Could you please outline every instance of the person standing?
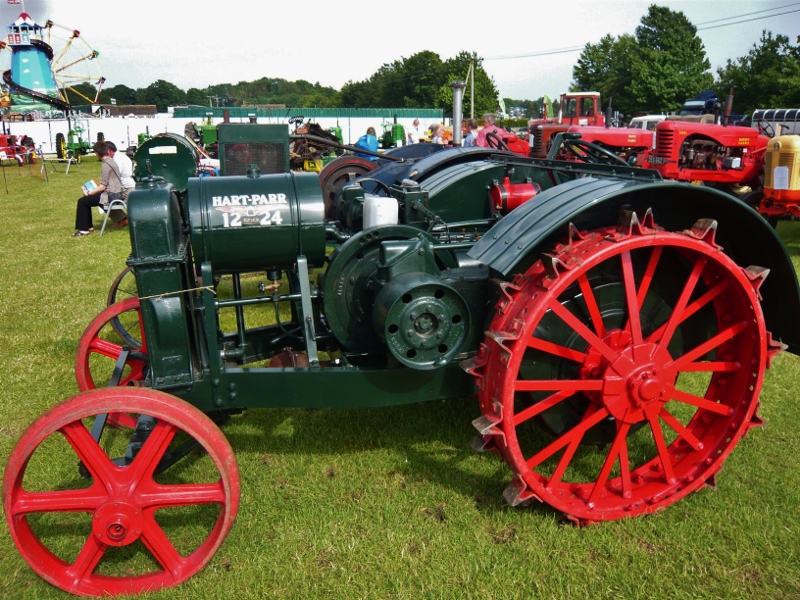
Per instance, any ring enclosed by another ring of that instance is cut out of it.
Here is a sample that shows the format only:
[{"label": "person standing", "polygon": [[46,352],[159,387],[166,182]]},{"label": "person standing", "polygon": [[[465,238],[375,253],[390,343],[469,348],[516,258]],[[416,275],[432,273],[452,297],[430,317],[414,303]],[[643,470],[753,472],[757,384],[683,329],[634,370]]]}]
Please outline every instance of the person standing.
[{"label": "person standing", "polygon": [[[377,153],[379,144],[373,127],[368,127],[366,134],[363,136],[356,142],[355,147],[370,151],[371,152]],[[355,155],[366,158],[370,160],[377,160],[379,157],[369,154],[356,152]]]},{"label": "person standing", "polygon": [[466,130],[466,134],[463,143],[463,147],[472,147],[476,145],[476,139],[478,132],[478,127],[476,119],[471,118],[465,120]]},{"label": "person standing", "polygon": [[123,189],[121,175],[118,166],[111,157],[106,142],[96,142],[93,147],[93,151],[101,162],[101,171],[100,182],[97,188],[90,195],[84,188],[83,197],[77,200],[75,226],[76,231],[71,237],[82,237],[88,235],[94,231],[92,220],[92,207],[109,204],[109,194],[119,195],[120,199]]},{"label": "person standing", "polygon": [[431,135],[431,143],[440,145],[444,145],[447,143],[443,136],[444,136],[444,127],[440,124],[435,124],[430,127]]},{"label": "person standing", "polygon": [[420,124],[419,119],[414,119],[412,127],[411,127],[406,130],[407,142],[410,144],[414,144],[419,142],[419,137],[420,133],[419,128]]},{"label": "person standing", "polygon": [[503,129],[495,124],[495,115],[492,113],[487,113],[483,115],[483,129],[478,132],[475,141],[475,146],[490,147],[486,137],[487,133],[493,133],[502,139]]}]

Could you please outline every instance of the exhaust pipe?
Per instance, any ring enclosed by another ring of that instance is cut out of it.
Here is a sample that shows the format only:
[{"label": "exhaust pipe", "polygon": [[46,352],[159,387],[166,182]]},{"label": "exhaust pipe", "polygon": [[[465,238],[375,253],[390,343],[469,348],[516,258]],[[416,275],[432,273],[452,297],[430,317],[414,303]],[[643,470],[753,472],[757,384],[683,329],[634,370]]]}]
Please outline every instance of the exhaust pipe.
[{"label": "exhaust pipe", "polygon": [[466,83],[460,80],[456,80],[450,84],[453,90],[453,146],[462,146],[462,119],[463,99]]},{"label": "exhaust pipe", "polygon": [[730,115],[732,114],[733,92],[734,88],[732,87],[730,90],[726,100],[725,110],[722,124],[726,126],[729,124]]}]

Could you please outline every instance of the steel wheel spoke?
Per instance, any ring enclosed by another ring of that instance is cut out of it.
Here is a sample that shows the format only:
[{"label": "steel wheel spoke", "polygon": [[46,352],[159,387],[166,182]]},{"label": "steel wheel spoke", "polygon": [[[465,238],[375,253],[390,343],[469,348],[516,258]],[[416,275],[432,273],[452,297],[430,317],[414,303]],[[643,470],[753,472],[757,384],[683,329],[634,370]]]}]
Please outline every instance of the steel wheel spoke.
[{"label": "steel wheel spoke", "polygon": [[151,479],[159,462],[166,452],[176,432],[177,428],[172,425],[162,421],[158,421],[140,450],[133,462],[128,468],[131,469],[131,473],[132,481],[138,483]]},{"label": "steel wheel spoke", "polygon": [[12,515],[16,516],[31,513],[66,512],[91,512],[96,509],[108,498],[108,494],[102,489],[102,485],[96,484],[87,489],[40,492],[23,492],[19,494],[12,508]]},{"label": "steel wheel spoke", "polygon": [[528,340],[528,346],[535,349],[539,350],[570,360],[581,363],[586,360],[586,354],[539,338],[531,337]]},{"label": "steel wheel spoke", "polygon": [[67,576],[74,580],[75,584],[79,585],[81,580],[88,578],[93,572],[108,547],[101,542],[95,539],[94,535],[90,535],[86,541],[75,561],[65,572]]},{"label": "steel wheel spoke", "polygon": [[[688,305],[682,312],[678,318],[678,325],[693,315],[712,301],[722,293],[729,288],[729,284],[726,280],[716,285],[711,289],[705,293],[699,298]],[[648,336],[646,341],[651,342],[658,342],[666,329],[668,323],[665,323]],[[673,315],[676,313],[673,310]]]},{"label": "steel wheel spoke", "polygon": [[675,481],[675,477],[669,454],[663,434],[658,416],[648,412],[647,416],[662,465],[663,470],[666,483],[670,484]]},{"label": "steel wheel spoke", "polygon": [[637,297],[636,287],[630,252],[623,252],[621,256],[626,302],[628,313],[628,321],[633,343],[636,347],[641,344],[643,339],[640,316],[640,309]]},{"label": "steel wheel spoke", "polygon": [[666,328],[659,342],[662,347],[666,348],[669,344],[676,329],[681,320],[682,315],[696,286],[702,272],[705,267],[707,260],[705,257],[700,257],[694,265],[673,311],[666,325]]},{"label": "steel wheel spoke", "polygon": [[579,424],[568,432],[550,444],[535,455],[526,461],[527,466],[532,469],[551,456],[561,448],[569,444],[575,439],[580,440],[588,430],[609,415],[607,409],[603,408],[596,412],[590,417]]},{"label": "steel wheel spoke", "polygon": [[671,394],[672,398],[677,401],[695,406],[718,414],[727,416],[732,413],[732,408],[726,405],[692,395],[677,389],[674,389]]},{"label": "steel wheel spoke", "polygon": [[597,336],[602,337],[606,334],[605,326],[592,288],[585,273],[582,273],[578,280],[579,285],[593,324]]},{"label": "steel wheel spoke", "polygon": [[97,338],[90,344],[90,350],[107,357],[117,359],[121,353],[122,349],[121,346],[112,342],[98,338]]},{"label": "steel wheel spoke", "polygon": [[[569,444],[563,454],[554,472],[548,481],[547,486],[551,487],[561,481],[573,457],[579,446],[581,438],[576,436]],[[590,404],[583,416],[584,420],[589,418],[598,410],[597,406]]]},{"label": "steel wheel spoke", "polygon": [[[628,469],[627,460],[627,449],[626,438],[631,425],[627,423],[622,423],[619,427],[615,439],[593,488],[588,500],[591,504],[596,500],[598,495],[605,487],[614,464],[619,456],[620,458],[620,465],[622,470],[622,451],[625,447],[625,468]],[[630,485],[630,474],[627,470],[628,485]]]},{"label": "steel wheel spoke", "polygon": [[680,438],[684,439],[694,450],[698,451],[704,449],[704,444],[695,436],[673,415],[663,407],[662,408],[658,415],[678,434]]},{"label": "steel wheel spoke", "polygon": [[680,371],[683,370],[684,366],[689,364],[713,350],[725,342],[731,339],[746,328],[747,324],[744,320],[717,334],[699,346],[673,361],[669,367]]},{"label": "steel wheel spoke", "polygon": [[664,246],[655,246],[649,260],[641,283],[637,295],[637,304],[641,309],[652,281],[654,273],[663,251]]},{"label": "steel wheel spoke", "polygon": [[64,426],[61,431],[78,456],[83,464],[96,480],[100,482],[107,490],[111,490],[111,483],[115,478],[115,467],[108,456],[91,435],[84,425],[79,421],[75,421]]},{"label": "steel wheel spoke", "polygon": [[552,391],[561,390],[573,392],[580,391],[590,391],[601,390],[603,387],[603,380],[599,379],[593,380],[586,380],[580,379],[578,380],[517,380],[515,383],[515,388],[517,392],[530,391]]},{"label": "steel wheel spoke", "polygon": [[187,560],[179,554],[169,538],[154,518],[153,511],[148,511],[145,516],[143,529],[141,539],[153,556],[174,581],[180,577],[181,572],[187,563]]},{"label": "steel wheel spoke", "polygon": [[742,367],[741,363],[734,361],[703,361],[699,362],[694,362],[684,365],[681,370],[683,372],[734,372],[740,370]]},{"label": "steel wheel spoke", "polygon": [[224,504],[225,496],[221,482],[205,484],[159,485],[155,491],[139,494],[139,500],[144,507],[151,507],[157,509],[171,507],[177,507],[204,504]]},{"label": "steel wheel spoke", "polygon": [[562,390],[538,402],[514,415],[514,425],[518,425],[554,406],[565,399],[573,395],[574,392],[570,390]]},{"label": "steel wheel spoke", "polygon": [[556,300],[549,303],[549,308],[586,341],[595,348],[610,362],[614,362],[618,358],[618,354],[600,338],[583,324],[578,318]]}]

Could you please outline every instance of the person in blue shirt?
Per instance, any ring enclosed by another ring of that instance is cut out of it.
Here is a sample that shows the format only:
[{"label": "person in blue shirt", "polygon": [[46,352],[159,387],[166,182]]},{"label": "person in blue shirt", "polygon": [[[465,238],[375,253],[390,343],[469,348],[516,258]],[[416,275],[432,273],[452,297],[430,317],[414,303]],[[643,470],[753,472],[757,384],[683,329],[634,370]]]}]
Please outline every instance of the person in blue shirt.
[{"label": "person in blue shirt", "polygon": [[471,147],[476,145],[475,142],[478,132],[478,127],[476,119],[470,118],[465,121],[467,132],[468,132],[464,139],[463,143],[463,147]]},{"label": "person in blue shirt", "polygon": [[[355,145],[355,147],[374,152],[378,152],[378,141],[373,127],[369,127],[366,134],[358,139]],[[367,158],[371,160],[377,160],[379,157],[357,152],[354,155]]]}]

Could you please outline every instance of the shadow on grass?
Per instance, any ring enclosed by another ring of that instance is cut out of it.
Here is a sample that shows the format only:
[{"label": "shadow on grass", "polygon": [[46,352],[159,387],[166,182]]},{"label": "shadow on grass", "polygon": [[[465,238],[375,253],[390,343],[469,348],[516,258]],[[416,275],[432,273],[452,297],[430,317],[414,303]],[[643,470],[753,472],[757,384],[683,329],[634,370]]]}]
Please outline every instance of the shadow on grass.
[{"label": "shadow on grass", "polygon": [[[322,456],[339,457],[379,450],[387,450],[404,459],[402,465],[389,468],[385,474],[389,478],[397,476],[410,483],[430,482],[473,499],[478,512],[489,514],[509,509],[503,499],[503,493],[513,475],[502,459],[491,453],[478,455],[469,445],[477,433],[470,422],[481,414],[476,396],[390,407],[351,409],[251,409],[242,415],[234,417],[223,429],[237,455],[284,456],[288,458]],[[535,503],[532,507],[543,514],[559,514],[546,505]]]}]

